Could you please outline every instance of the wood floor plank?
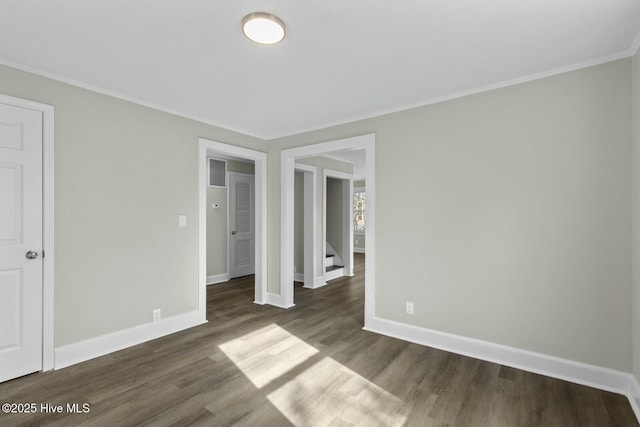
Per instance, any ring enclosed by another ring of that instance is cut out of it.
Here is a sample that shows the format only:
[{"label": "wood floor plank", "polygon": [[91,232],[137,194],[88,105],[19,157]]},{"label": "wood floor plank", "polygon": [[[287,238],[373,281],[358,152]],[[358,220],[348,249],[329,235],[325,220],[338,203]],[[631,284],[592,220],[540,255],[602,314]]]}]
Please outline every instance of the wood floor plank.
[{"label": "wood floor plank", "polygon": [[0,402],[73,403],[90,403],[90,413],[0,414],[0,426],[99,426],[103,425],[196,426],[362,426],[639,426],[629,403],[623,396],[386,337],[362,330],[364,307],[364,255],[356,254],[355,277],[332,280],[327,286],[313,290],[295,286],[296,306],[288,310],[253,304],[253,277],[245,277],[209,287],[207,291],[207,324],[203,325],[54,372],[38,373],[0,384]]}]

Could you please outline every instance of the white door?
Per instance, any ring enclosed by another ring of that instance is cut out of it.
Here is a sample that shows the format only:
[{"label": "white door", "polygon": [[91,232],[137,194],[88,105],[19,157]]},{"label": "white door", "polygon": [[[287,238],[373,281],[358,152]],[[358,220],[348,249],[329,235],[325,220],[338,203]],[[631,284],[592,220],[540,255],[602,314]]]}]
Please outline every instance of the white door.
[{"label": "white door", "polygon": [[229,267],[229,279],[254,274],[255,272],[255,238],[254,221],[255,205],[254,184],[255,180],[254,176],[241,174],[229,173]]},{"label": "white door", "polygon": [[42,149],[43,121],[41,112],[0,103],[0,382],[37,371],[42,370],[42,282]]}]

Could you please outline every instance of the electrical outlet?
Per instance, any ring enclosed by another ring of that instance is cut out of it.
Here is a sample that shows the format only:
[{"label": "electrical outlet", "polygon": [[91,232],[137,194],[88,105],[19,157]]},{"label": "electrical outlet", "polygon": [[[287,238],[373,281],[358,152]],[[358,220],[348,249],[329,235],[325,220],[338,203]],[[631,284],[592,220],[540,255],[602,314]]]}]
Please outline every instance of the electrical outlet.
[{"label": "electrical outlet", "polygon": [[153,322],[159,322],[161,319],[161,309],[157,308],[159,309],[154,309],[152,313]]},{"label": "electrical outlet", "polygon": [[406,314],[413,315],[414,315],[414,303],[410,301],[406,301]]}]

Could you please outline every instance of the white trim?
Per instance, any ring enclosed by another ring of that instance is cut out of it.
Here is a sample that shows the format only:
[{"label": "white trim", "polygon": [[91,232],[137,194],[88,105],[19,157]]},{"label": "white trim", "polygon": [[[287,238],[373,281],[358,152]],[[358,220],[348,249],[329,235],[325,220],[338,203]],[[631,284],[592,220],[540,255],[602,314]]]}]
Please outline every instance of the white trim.
[{"label": "white trim", "polygon": [[640,47],[640,31],[627,49],[610,55],[569,65],[538,73],[531,74],[513,79],[482,86],[438,97],[429,98],[418,102],[410,103],[393,108],[377,110],[373,112],[353,116],[347,119],[325,122],[315,125],[296,128],[283,133],[264,134],[260,135],[246,129],[242,129],[217,122],[201,117],[149,102],[114,91],[102,88],[98,86],[82,82],[22,64],[0,57],[0,64],[4,65],[36,75],[44,77],[88,90],[120,99],[177,116],[207,124],[267,141],[345,124],[438,103],[450,100],[532,81],[590,67],[625,58],[635,55]]},{"label": "white trim", "polygon": [[173,115],[213,126],[260,139],[266,139],[248,130],[232,127],[228,125],[213,121],[209,119],[183,112],[151,102],[149,102],[95,85],[82,82],[33,67],[18,63],[2,57],[0,57],[0,64],[26,72],[94,92],[112,97],[150,108]]},{"label": "white trim", "polygon": [[294,281],[299,282],[300,282],[304,283],[305,275],[302,273],[294,273]]},{"label": "white trim", "polygon": [[287,150],[282,150],[281,155],[281,212],[280,271],[280,291],[279,295],[282,300],[280,307],[289,307],[294,306],[293,277],[294,251],[294,220],[295,216],[294,209],[295,179],[295,157],[289,156]]},{"label": "white trim", "polygon": [[363,254],[365,253],[365,249],[363,246],[362,248],[358,247],[354,247],[354,253],[359,253]]},{"label": "white trim", "polygon": [[640,398],[640,385],[637,380],[632,374],[631,376],[632,380],[630,386],[630,395]]},{"label": "white trim", "polygon": [[226,188],[225,191],[226,215],[226,227],[225,231],[226,243],[226,270],[230,280],[231,271],[230,264],[231,266],[230,253],[231,252],[230,247],[231,247],[229,235],[230,227],[230,208],[229,204],[230,198],[230,188]]},{"label": "white trim", "polygon": [[221,273],[223,274],[219,274],[208,276],[207,277],[206,281],[207,285],[212,285],[214,284],[226,282],[230,280],[229,275],[229,273]]},{"label": "white trim", "polygon": [[60,369],[136,345],[186,329],[206,323],[208,322],[202,319],[198,310],[163,319],[158,322],[152,322],[89,339],[65,346],[60,347],[55,349],[55,369]]},{"label": "white trim", "polygon": [[329,271],[330,272],[325,272],[325,279],[327,282],[341,277],[345,276],[345,271],[344,267],[340,268]]},{"label": "white trim", "polygon": [[372,317],[363,329],[369,331],[411,342],[519,369],[604,390],[626,395],[631,401],[640,396],[635,378],[629,373],[619,371],[557,357],[475,339],[405,324],[376,317]]},{"label": "white trim", "polygon": [[317,167],[299,163],[295,163],[295,171],[301,171],[304,175],[304,268],[305,274],[304,283],[306,288],[314,288],[318,269],[316,232],[317,230]]},{"label": "white trim", "polygon": [[269,292],[267,292],[266,299],[265,303],[271,305],[281,308],[286,309],[293,307],[293,304],[288,305],[283,297],[279,295]]},{"label": "white trim", "polygon": [[[368,134],[348,138],[283,150],[281,154],[281,198],[280,263],[280,294],[286,303],[285,306],[293,306],[293,203],[295,158],[310,157],[334,151],[364,149],[366,169],[365,189],[367,193],[367,227],[365,231],[367,246],[367,261],[365,265],[365,325],[367,325],[367,320],[373,317],[375,305],[375,255],[376,251],[375,222],[375,134]],[[323,280],[316,277],[319,282],[316,286],[320,286]]]},{"label": "white trim", "polygon": [[323,154],[318,157],[320,157],[338,161],[340,162],[349,164],[353,166],[356,163],[352,160],[348,160],[341,158],[338,156],[330,154]]},{"label": "white trim", "polygon": [[198,287],[199,291],[198,310],[201,314],[202,320],[206,318],[206,227],[206,209],[207,205],[206,190],[206,157],[213,152],[253,160],[255,169],[255,288],[254,303],[263,304],[267,302],[267,217],[267,153],[214,141],[203,138],[198,138],[198,199],[199,207],[198,258]]},{"label": "white trim", "polygon": [[54,181],[54,141],[55,137],[54,126],[54,107],[49,105],[10,96],[0,94],[0,103],[42,112],[43,124],[42,159],[43,169],[42,173],[43,187],[42,186],[43,196],[43,269],[42,298],[42,371],[48,371],[54,369],[54,261],[55,257],[54,248],[54,204],[55,200],[54,193],[55,188]]},{"label": "white trim", "polygon": [[630,379],[630,383],[629,392],[625,393],[628,398],[633,411],[635,415],[640,423],[640,385],[634,375],[629,374],[631,378]]},{"label": "white trim", "polygon": [[323,168],[323,176],[324,178],[329,177],[339,179],[348,180],[353,181],[353,175],[350,173],[335,170],[327,168]]},{"label": "white trim", "polygon": [[324,275],[322,276],[318,276],[314,278],[312,285],[308,286],[305,283],[304,287],[310,289],[316,289],[324,286],[328,284],[325,280]]}]

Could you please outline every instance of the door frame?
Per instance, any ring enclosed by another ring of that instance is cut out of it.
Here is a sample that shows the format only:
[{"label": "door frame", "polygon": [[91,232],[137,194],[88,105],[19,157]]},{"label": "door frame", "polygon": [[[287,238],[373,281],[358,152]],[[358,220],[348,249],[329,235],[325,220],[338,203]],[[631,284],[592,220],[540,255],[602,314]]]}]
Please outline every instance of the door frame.
[{"label": "door frame", "polygon": [[43,250],[42,303],[42,371],[48,371],[54,369],[54,252],[54,106],[1,94],[0,95],[0,103],[41,112],[43,121],[42,155],[43,181],[42,186],[43,208]]},{"label": "door frame", "polygon": [[255,168],[255,284],[254,303],[261,305],[267,303],[267,291],[266,287],[267,271],[267,153],[219,142],[204,138],[198,138],[198,153],[197,157],[198,173],[197,187],[198,192],[198,310],[201,316],[201,320],[206,321],[206,289],[207,285],[206,264],[207,257],[206,242],[207,238],[206,234],[207,180],[207,157],[214,153],[253,160]]},{"label": "door frame", "polygon": [[312,289],[318,287],[324,283],[324,275],[318,276],[318,265],[316,245],[317,215],[317,167],[295,162],[295,171],[303,174],[304,196],[304,220],[303,218],[304,226],[304,287]]},{"label": "door frame", "polygon": [[[227,171],[227,195],[226,199],[227,209],[227,219],[226,223],[227,231],[227,243],[226,247],[227,253],[227,273],[229,280],[232,278],[230,269],[231,267],[230,256],[231,258],[230,237],[229,238],[230,230],[230,220],[231,208],[230,201],[231,199],[230,194],[231,190],[230,181],[232,175],[241,176],[245,176],[249,177],[254,178],[253,195],[253,200],[255,205],[255,194],[256,190],[255,183],[255,175],[244,173]],[[254,212],[254,235],[255,233],[255,210]],[[254,247],[256,243],[255,236],[254,237]],[[255,259],[254,262],[255,265]]]},{"label": "door frame", "polygon": [[[354,262],[353,251],[353,175],[348,173],[329,169],[323,169],[323,246],[322,257],[326,259],[327,219],[327,178],[333,178],[343,181],[342,200],[347,209],[343,210],[342,215],[343,219],[342,242],[342,250],[347,249],[347,255],[343,255],[342,260],[344,264],[344,276],[353,276],[353,266]],[[323,269],[323,273],[326,282],[326,270]],[[347,189],[344,188],[344,181],[347,181]]]},{"label": "door frame", "polygon": [[293,263],[294,229],[293,225],[294,211],[293,201],[295,178],[295,158],[318,156],[333,151],[365,149],[366,178],[365,183],[365,190],[367,194],[367,223],[365,231],[367,246],[365,269],[365,328],[373,320],[375,307],[375,261],[376,253],[375,230],[375,134],[367,134],[358,136],[287,149],[281,151],[281,186],[280,229],[280,294],[283,308],[294,307],[293,277]]}]

